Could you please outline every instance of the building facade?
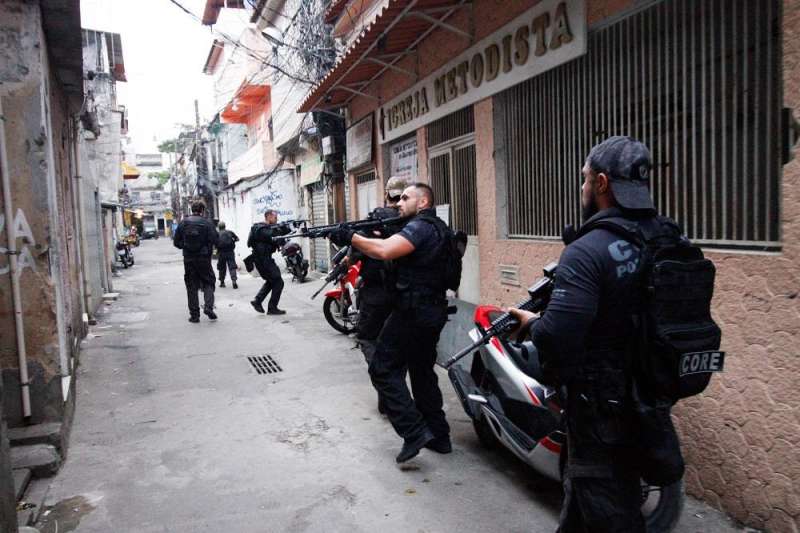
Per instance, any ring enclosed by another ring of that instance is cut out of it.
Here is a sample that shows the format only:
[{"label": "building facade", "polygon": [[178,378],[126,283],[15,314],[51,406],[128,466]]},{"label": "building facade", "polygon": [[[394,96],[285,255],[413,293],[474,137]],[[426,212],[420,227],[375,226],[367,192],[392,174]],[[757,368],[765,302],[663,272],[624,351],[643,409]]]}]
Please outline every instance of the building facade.
[{"label": "building facade", "polygon": [[[791,341],[800,330],[799,278],[800,231],[795,210],[800,164],[796,158],[794,110],[800,105],[800,48],[792,38],[800,29],[800,6],[792,1],[556,0],[509,2],[477,1],[389,0],[366,22],[342,37],[350,46],[302,104],[299,111],[346,109],[348,120],[347,155],[351,215],[362,213],[393,173],[406,173],[432,185],[440,214],[469,235],[463,287],[458,296],[463,302],[510,304],[524,296],[524,288],[538,278],[544,265],[560,257],[562,227],[580,222],[581,167],[591,146],[611,135],[628,134],[644,141],[653,152],[652,194],[661,213],[674,217],[717,265],[718,276],[713,313],[723,329],[723,348],[728,354],[726,369],[703,395],[681,402],[674,411],[687,459],[686,490],[750,525],[775,531],[796,531],[800,522],[800,401],[794,392],[800,363]],[[367,3],[332,2],[328,17],[355,16]],[[470,313],[461,313],[448,329],[469,327]]]}]

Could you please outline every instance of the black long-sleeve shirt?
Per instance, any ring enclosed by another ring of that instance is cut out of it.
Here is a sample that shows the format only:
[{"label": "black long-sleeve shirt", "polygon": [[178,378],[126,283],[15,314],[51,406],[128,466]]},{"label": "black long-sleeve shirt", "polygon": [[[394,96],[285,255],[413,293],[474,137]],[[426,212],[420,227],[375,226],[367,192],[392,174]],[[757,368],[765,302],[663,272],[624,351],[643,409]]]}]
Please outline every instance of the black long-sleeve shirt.
[{"label": "black long-sleeve shirt", "polygon": [[[640,260],[640,249],[610,230],[599,228],[590,231],[566,247],[559,261],[551,300],[544,315],[530,326],[530,334],[538,350],[542,368],[548,380],[564,384],[573,377],[578,369],[624,365],[624,351],[633,333],[632,316],[636,313],[637,298],[635,274]],[[606,218],[624,216],[623,212],[615,207],[594,215],[587,223]]]}]

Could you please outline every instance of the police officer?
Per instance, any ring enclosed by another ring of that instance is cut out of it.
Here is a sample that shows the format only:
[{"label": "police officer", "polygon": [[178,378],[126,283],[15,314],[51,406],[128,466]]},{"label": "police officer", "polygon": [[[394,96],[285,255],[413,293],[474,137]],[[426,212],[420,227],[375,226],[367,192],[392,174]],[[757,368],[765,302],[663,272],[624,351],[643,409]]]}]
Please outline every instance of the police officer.
[{"label": "police officer", "polygon": [[[369,366],[377,346],[377,339],[384,324],[391,313],[396,291],[396,271],[393,262],[374,259],[353,248],[349,258],[351,262],[361,261],[360,276],[364,283],[359,290],[359,318],[357,326],[357,342]],[[386,206],[377,208],[369,215],[374,218],[394,218],[399,216],[398,204],[403,191],[408,185],[406,178],[395,176],[389,178],[386,185]],[[377,236],[387,238],[397,232],[397,227],[382,229]],[[378,410],[381,414],[385,414],[385,408],[379,399]]]},{"label": "police officer", "polygon": [[220,221],[218,225],[219,233],[217,246],[218,256],[218,261],[217,268],[219,272],[220,283],[219,287],[225,287],[225,282],[226,270],[229,271],[233,289],[238,289],[237,280],[237,267],[235,257],[235,246],[239,239],[233,231],[227,230],[225,222]]},{"label": "police officer", "polygon": [[175,230],[173,241],[174,246],[183,250],[184,266],[184,279],[187,291],[190,316],[189,321],[198,324],[200,316],[198,290],[202,290],[204,298],[204,313],[210,320],[216,320],[217,316],[214,311],[214,303],[215,277],[211,263],[212,248],[217,244],[218,234],[212,222],[205,218],[205,205],[200,199],[191,203],[191,215],[183,219]]},{"label": "police officer", "polygon": [[[415,457],[424,446],[440,453],[452,452],[448,426],[443,409],[443,402],[434,367],[437,358],[436,345],[447,318],[446,284],[442,256],[445,247],[441,245],[443,236],[433,221],[435,217],[433,190],[425,183],[416,183],[403,190],[399,203],[400,216],[412,217],[400,232],[386,239],[370,238],[356,234],[345,226],[340,227],[330,238],[338,245],[351,245],[374,259],[395,261],[397,270],[396,294],[392,311],[381,332],[369,368],[371,379],[386,413],[396,432],[405,440],[396,462],[401,463]],[[405,379],[406,367],[410,376],[413,398],[409,391]]]},{"label": "police officer", "polygon": [[[615,232],[598,227],[578,232],[578,238],[565,248],[559,261],[551,302],[540,320],[527,311],[510,310],[527,327],[537,350],[546,381],[565,390],[566,425],[568,445],[563,485],[565,494],[559,525],[560,532],[645,532],[645,524],[640,512],[641,498],[640,476],[632,460],[637,428],[633,426],[627,389],[631,373],[626,349],[636,333],[632,317],[637,306],[635,266],[640,259],[640,250]],[[583,168],[582,204],[584,229],[603,219],[619,216],[638,224],[652,224],[656,213],[648,189],[648,174],[651,167],[650,153],[645,145],[628,137],[615,136],[593,147]]]},{"label": "police officer", "polygon": [[290,227],[277,224],[278,218],[277,212],[273,210],[267,210],[264,215],[265,221],[253,225],[248,238],[247,245],[253,249],[253,257],[256,269],[265,281],[254,300],[250,302],[254,309],[261,314],[265,312],[262,303],[271,292],[270,299],[268,303],[267,314],[272,315],[282,315],[287,312],[277,308],[284,285],[279,268],[271,256],[285,241],[279,237],[287,234],[291,231]]},{"label": "police officer", "polygon": [[[391,312],[394,298],[396,279],[394,266],[391,262],[374,259],[356,250],[351,255],[351,261],[362,260],[360,275],[364,283],[359,292],[359,316],[357,338],[368,365],[375,351],[377,345],[376,341],[383,325]],[[397,206],[403,191],[409,185],[403,177],[392,177],[387,181],[386,190],[386,206],[377,208],[369,215],[374,218],[394,218],[400,216]],[[397,228],[385,228],[380,231],[380,237],[387,238],[396,232]]]}]

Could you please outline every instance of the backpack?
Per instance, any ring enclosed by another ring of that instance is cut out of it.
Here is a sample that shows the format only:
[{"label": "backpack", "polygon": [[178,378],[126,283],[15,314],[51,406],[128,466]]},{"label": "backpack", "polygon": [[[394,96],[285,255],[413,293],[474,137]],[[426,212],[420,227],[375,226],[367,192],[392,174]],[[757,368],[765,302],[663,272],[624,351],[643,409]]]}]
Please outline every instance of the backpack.
[{"label": "backpack", "polygon": [[671,403],[704,392],[713,373],[723,371],[725,353],[720,351],[721,331],[710,314],[715,278],[715,267],[712,261],[704,257],[701,249],[682,236],[678,224],[667,217],[657,217],[651,220],[639,223],[622,218],[607,218],[591,224],[591,228],[604,228],[626,239],[642,250],[638,271],[640,287],[639,309],[633,318],[639,334],[632,348],[632,366],[643,400],[653,404],[667,401]]},{"label": "backpack", "polygon": [[437,257],[441,257],[445,286],[448,289],[455,292],[459,289],[462,273],[462,259],[466,250],[467,242],[467,237],[466,233],[460,230],[455,232],[438,217],[426,215],[420,215],[422,219],[433,224],[440,236],[441,242]]},{"label": "backpack", "polygon": [[235,248],[235,244],[233,240],[233,236],[231,232],[226,230],[224,230],[219,233],[217,248],[218,250],[225,251],[233,250]]},{"label": "backpack", "polygon": [[198,254],[207,246],[208,236],[208,230],[205,223],[201,220],[186,220],[183,230],[183,249],[188,252],[194,254]]}]

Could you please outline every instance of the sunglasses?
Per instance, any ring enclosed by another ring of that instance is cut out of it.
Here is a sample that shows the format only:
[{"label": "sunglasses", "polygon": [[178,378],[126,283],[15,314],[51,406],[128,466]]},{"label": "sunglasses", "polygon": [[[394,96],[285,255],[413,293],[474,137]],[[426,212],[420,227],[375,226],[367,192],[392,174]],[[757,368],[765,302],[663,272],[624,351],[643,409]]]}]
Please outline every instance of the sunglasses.
[{"label": "sunglasses", "polygon": [[387,194],[387,197],[390,201],[397,202],[402,198],[401,195],[392,196]]}]

